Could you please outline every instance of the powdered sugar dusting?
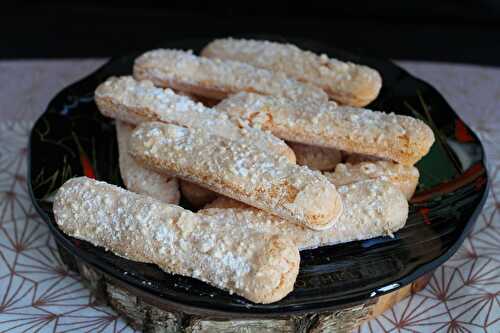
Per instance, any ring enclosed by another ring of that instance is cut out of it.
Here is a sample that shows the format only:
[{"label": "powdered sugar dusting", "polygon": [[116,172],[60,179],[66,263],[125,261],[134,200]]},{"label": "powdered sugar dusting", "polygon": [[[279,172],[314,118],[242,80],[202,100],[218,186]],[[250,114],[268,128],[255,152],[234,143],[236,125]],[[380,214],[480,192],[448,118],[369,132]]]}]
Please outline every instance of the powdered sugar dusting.
[{"label": "powdered sugar dusting", "polygon": [[[105,183],[82,177],[72,179],[65,183],[57,193],[54,204],[54,213],[58,224],[65,233],[106,248],[121,256],[133,260],[154,263],[166,271],[197,278],[216,286],[239,294],[257,302],[278,300],[291,290],[298,270],[299,254],[293,243],[276,235],[257,231],[247,232],[242,228],[235,228],[233,222],[220,221],[213,217],[197,215],[177,206],[162,203],[152,198],[135,194]],[[289,262],[288,266],[272,266],[267,263],[274,261]],[[283,278],[284,284],[270,291],[268,285],[279,286]]]},{"label": "powdered sugar dusting", "polygon": [[351,164],[349,163],[337,165],[334,172],[325,172],[324,175],[331,181],[337,185],[343,185],[362,180],[375,179],[387,181],[394,185],[409,199],[413,194],[418,184],[419,174],[418,170],[412,166],[407,166],[388,161],[378,161],[374,162],[363,162],[356,164]]},{"label": "powdered sugar dusting", "polygon": [[282,72],[303,82],[309,82],[324,89],[333,98],[344,104],[356,103],[366,105],[377,96],[382,84],[381,78],[378,72],[371,68],[349,62],[344,62],[329,57],[325,54],[318,55],[311,52],[302,50],[294,45],[266,41],[225,38],[216,40],[207,45],[202,52],[203,56],[220,59],[241,61],[257,67]]},{"label": "powdered sugar dusting", "polygon": [[149,79],[158,84],[163,83],[167,86],[177,85],[192,86],[216,90],[221,94],[227,95],[242,91],[252,91],[267,95],[276,95],[294,99],[312,99],[327,100],[328,98],[324,91],[310,85],[301,83],[281,73],[259,68],[237,61],[214,59],[199,57],[188,51],[165,49],[148,51],[136,59],[134,66],[134,76],[139,79]]},{"label": "powdered sugar dusting", "polygon": [[245,126],[240,120],[234,117],[230,118],[227,114],[195,102],[185,96],[179,95],[168,89],[156,88],[151,81],[137,81],[128,76],[118,78],[112,76],[97,88],[95,94],[97,103],[101,112],[107,116],[119,119],[126,122],[137,124],[147,121],[159,121],[187,127],[202,128],[210,133],[221,135],[234,140],[248,140],[259,146],[261,149],[268,150],[280,155],[285,155],[294,162],[294,155],[284,142],[269,133]]},{"label": "powdered sugar dusting", "polygon": [[116,126],[119,155],[119,164],[121,177],[126,187],[132,191],[141,194],[146,194],[158,200],[169,203],[178,204],[180,197],[179,184],[175,178],[159,174],[151,170],[145,168],[138,164],[128,153],[128,142],[133,126],[117,121]]},{"label": "powdered sugar dusting", "polygon": [[250,142],[234,141],[218,136],[210,135],[205,131],[197,129],[189,129],[188,134],[180,140],[174,140],[170,132],[177,126],[158,123],[149,123],[141,125],[131,136],[131,154],[149,167],[161,172],[166,172],[196,183],[220,193],[230,196],[282,216],[305,224],[313,228],[323,228],[331,225],[341,209],[341,203],[334,186],[319,172],[290,163],[285,157],[272,155],[261,150]]},{"label": "powdered sugar dusting", "polygon": [[359,108],[337,106],[331,103],[304,101],[292,101],[285,98],[247,93],[239,93],[223,101],[217,106],[218,110],[223,111],[234,117],[240,117],[253,127],[254,114],[265,114],[267,121],[258,123],[258,127],[270,131],[277,136],[287,140],[316,145],[392,159],[405,164],[413,164],[426,154],[434,141],[434,136],[432,130],[420,120],[406,116],[391,114]]},{"label": "powdered sugar dusting", "polygon": [[384,235],[390,235],[404,226],[408,212],[408,205],[403,195],[393,186],[386,182],[375,180],[369,180],[337,187],[344,205],[344,210],[332,228],[320,232],[308,229],[299,224],[295,224],[262,211],[241,204],[231,199],[222,197],[207,206],[200,214],[210,215],[224,221],[231,221],[235,223],[234,227],[260,231],[268,233],[277,233],[290,238],[296,243],[300,250],[315,248],[322,246],[371,238]]}]

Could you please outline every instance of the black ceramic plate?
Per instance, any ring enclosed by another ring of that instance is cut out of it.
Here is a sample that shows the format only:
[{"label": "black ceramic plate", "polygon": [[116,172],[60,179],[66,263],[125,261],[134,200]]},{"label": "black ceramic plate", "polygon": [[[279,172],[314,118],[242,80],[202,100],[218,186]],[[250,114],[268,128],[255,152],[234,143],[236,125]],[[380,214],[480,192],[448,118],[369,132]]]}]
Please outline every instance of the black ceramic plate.
[{"label": "black ceramic plate", "polygon": [[[411,76],[393,63],[351,54],[328,45],[302,40],[286,39],[304,48],[327,54],[334,57],[368,65],[378,70],[382,74],[384,84],[379,97],[368,108],[385,110],[420,118],[435,130],[436,140],[429,154],[417,164],[421,177],[417,192],[412,201],[407,225],[392,238],[385,237],[320,248],[302,252],[300,273],[293,292],[277,303],[266,305],[255,304],[191,278],[167,274],[152,265],[128,261],[89,244],[64,235],[54,223],[50,201],[51,196],[65,180],[77,176],[86,175],[122,186],[117,161],[117,148],[113,121],[100,115],[93,100],[93,93],[97,85],[110,76],[130,74],[136,54],[113,59],[93,74],[61,91],[50,103],[46,111],[36,123],[31,133],[30,146],[29,181],[33,202],[54,233],[59,244],[86,262],[119,281],[154,298],[157,305],[174,303],[200,311],[264,316],[316,311],[363,300],[386,293],[412,281],[440,265],[456,251],[477,217],[487,193],[487,176],[482,146],[474,133],[461,121],[439,93],[428,84]],[[167,42],[160,47],[198,50],[210,40],[201,38]]]}]

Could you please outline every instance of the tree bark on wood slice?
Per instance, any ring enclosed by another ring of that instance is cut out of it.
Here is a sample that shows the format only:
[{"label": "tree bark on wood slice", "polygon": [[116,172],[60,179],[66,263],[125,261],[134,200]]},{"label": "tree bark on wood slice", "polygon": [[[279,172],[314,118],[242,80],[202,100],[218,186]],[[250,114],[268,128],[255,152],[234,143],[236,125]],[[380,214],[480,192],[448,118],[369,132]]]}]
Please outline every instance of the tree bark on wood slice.
[{"label": "tree bark on wood slice", "polygon": [[293,332],[306,333],[343,332],[350,333],[365,321],[375,317],[412,293],[424,288],[429,279],[430,275],[426,275],[409,285],[401,288],[394,292],[368,300],[360,304],[346,306],[337,310],[319,313],[264,319],[240,318],[218,318],[196,315],[178,311],[162,309],[150,303],[146,299],[119,285],[105,275],[77,258],[68,252],[61,246],[57,244],[60,257],[69,269],[79,272],[83,283],[89,289],[96,300],[96,304],[108,304],[130,324],[133,328],[147,333],[180,332],[198,333],[205,332],[243,332],[247,333],[258,332]]}]

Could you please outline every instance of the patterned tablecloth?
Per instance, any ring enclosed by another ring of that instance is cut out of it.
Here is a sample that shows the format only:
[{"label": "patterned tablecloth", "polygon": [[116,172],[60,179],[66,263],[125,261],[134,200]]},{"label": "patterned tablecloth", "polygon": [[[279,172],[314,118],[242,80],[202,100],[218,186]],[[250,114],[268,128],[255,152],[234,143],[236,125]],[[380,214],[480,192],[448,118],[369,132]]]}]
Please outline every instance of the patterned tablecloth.
[{"label": "patterned tablecloth", "polygon": [[[104,62],[103,60],[13,61],[0,62],[0,332],[55,332],[78,331],[133,332],[131,328],[108,307],[98,306],[75,274],[64,267],[57,253],[54,241],[43,221],[37,215],[30,201],[26,185],[26,144],[32,123],[44,110],[48,102],[61,88],[87,74]],[[360,332],[383,332],[387,331],[408,332],[500,332],[500,93],[500,69],[464,65],[406,62],[398,62],[415,75],[433,84],[471,127],[477,131],[486,147],[492,184],[490,195],[474,229],[458,252],[452,258],[436,271],[427,287],[361,327]]]}]

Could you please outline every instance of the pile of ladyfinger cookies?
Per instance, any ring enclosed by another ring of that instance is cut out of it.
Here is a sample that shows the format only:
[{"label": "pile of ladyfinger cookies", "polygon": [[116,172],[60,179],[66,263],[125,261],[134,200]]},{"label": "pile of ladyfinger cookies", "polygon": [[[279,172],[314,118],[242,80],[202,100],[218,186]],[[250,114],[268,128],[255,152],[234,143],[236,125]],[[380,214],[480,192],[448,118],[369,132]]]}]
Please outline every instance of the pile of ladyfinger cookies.
[{"label": "pile of ladyfinger cookies", "polygon": [[[427,153],[434,141],[433,131],[419,119],[362,108],[377,97],[382,85],[381,77],[377,71],[365,66],[318,55],[289,44],[228,38],[210,42],[198,56],[189,51],[162,49],[146,52],[134,60],[133,76],[111,77],[96,88],[95,100],[101,113],[116,120],[121,175],[127,190],[106,183],[83,177],[70,179],[59,189],[54,202],[55,218],[60,228],[67,234],[105,248],[124,258],[157,265],[166,272],[193,277],[257,303],[275,303],[292,291],[299,269],[301,250],[391,234],[404,226],[408,213],[408,199],[413,195],[420,175],[413,165]],[[178,206],[181,195],[195,211]]]}]

